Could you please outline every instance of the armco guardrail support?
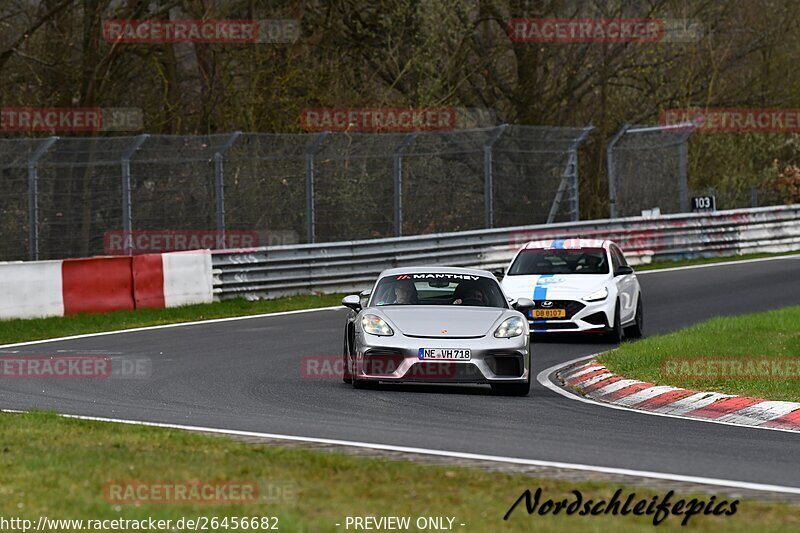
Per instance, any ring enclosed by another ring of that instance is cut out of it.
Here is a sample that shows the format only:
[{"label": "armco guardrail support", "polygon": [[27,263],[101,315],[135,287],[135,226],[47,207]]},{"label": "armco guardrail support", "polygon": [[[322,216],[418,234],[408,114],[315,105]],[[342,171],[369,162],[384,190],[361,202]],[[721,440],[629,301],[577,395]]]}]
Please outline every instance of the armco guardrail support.
[{"label": "armco guardrail support", "polygon": [[122,216],[123,234],[124,242],[123,247],[124,255],[131,255],[133,247],[132,238],[132,212],[131,189],[131,178],[130,161],[134,154],[138,151],[149,136],[148,134],[143,134],[136,137],[134,141],[125,151],[121,159],[122,199]]},{"label": "armco guardrail support", "polygon": [[419,133],[413,132],[406,136],[396,149],[393,155],[394,202],[394,236],[402,236],[402,217],[403,213],[402,208],[402,155],[405,150]]},{"label": "armco guardrail support", "polygon": [[223,243],[225,243],[225,232],[226,228],[225,215],[224,184],[224,153],[229,150],[243,132],[237,131],[232,133],[214,154],[215,182],[216,223],[218,231]]},{"label": "armco guardrail support", "polygon": [[314,158],[317,151],[324,140],[330,133],[326,131],[319,134],[307,149],[305,153],[306,173],[306,201],[307,223],[307,243],[315,243],[315,208],[314,169]]},{"label": "armco guardrail support", "polygon": [[484,166],[484,189],[485,211],[485,227],[490,228],[494,227],[493,196],[493,147],[508,127],[508,124],[502,124],[494,131],[489,139],[483,146]]},{"label": "armco guardrail support", "polygon": [[609,199],[609,217],[612,219],[617,218],[616,201],[616,172],[614,162],[613,150],[615,146],[626,132],[632,126],[629,124],[624,124],[621,128],[610,140],[606,148],[607,177],[608,181]]},{"label": "armco guardrail support", "polygon": [[45,153],[60,137],[55,136],[49,138],[40,144],[28,160],[28,191],[29,223],[29,259],[35,261],[39,259],[39,238],[38,215],[38,161]]}]

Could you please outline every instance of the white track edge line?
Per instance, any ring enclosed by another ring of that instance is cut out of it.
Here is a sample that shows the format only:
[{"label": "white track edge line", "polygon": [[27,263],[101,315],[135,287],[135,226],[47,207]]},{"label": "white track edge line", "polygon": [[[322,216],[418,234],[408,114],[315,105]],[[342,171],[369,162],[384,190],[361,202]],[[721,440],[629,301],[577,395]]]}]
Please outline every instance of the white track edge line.
[{"label": "white track edge line", "polygon": [[752,425],[747,425],[710,419],[695,418],[679,415],[637,409],[630,407],[613,404],[590,399],[567,390],[549,380],[549,376],[560,369],[583,360],[599,356],[606,352],[601,352],[588,356],[584,356],[562,363],[554,365],[549,368],[542,371],[537,375],[537,381],[542,385],[552,391],[560,395],[570,399],[607,408],[633,412],[645,415],[664,417],[703,423],[710,423],[729,426],[746,429],[755,429],[765,431],[777,431],[787,433],[796,434],[800,433],[800,430]]},{"label": "white track edge line", "polygon": [[[744,264],[769,261],[800,258],[800,254],[791,254],[789,255],[785,255],[761,258],[724,261],[697,265],[689,265],[677,267],[672,267],[644,270],[635,272],[637,276],[646,274],[655,273],[697,269],[721,266],[727,266],[739,264]],[[640,266],[647,266],[645,265],[637,265]]]},{"label": "white track edge line", "polygon": [[[742,489],[765,492],[776,492],[790,494],[800,494],[800,487],[794,487],[730,480],[619,468],[580,464],[479,454],[412,447],[332,439],[275,434],[247,431],[130,420],[66,414],[57,414],[63,418],[112,423],[116,423],[236,436],[266,438],[281,440],[324,444],[434,456],[495,462],[532,466],[559,468],[656,479]],[[0,412],[13,413],[26,413],[26,411],[0,409]]]},{"label": "white track edge line", "polygon": [[10,344],[0,345],[0,349],[14,347],[69,340],[127,333],[147,331],[163,329],[198,325],[218,323],[276,316],[281,316],[323,311],[340,310],[346,309],[342,306],[330,306],[325,307],[257,314],[255,315],[245,315],[193,321],[189,322],[180,322],[133,328],[81,334],[69,336],[28,341]]}]

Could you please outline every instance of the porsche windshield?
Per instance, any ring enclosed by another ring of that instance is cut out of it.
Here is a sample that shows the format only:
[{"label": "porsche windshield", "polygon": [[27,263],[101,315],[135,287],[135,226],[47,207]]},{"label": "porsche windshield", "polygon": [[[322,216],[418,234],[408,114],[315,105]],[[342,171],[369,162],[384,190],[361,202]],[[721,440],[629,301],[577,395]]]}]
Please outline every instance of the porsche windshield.
[{"label": "porsche windshield", "polygon": [[508,275],[570,274],[606,274],[610,272],[606,252],[601,248],[584,248],[582,249],[532,249],[524,250],[519,254],[509,270]]},{"label": "porsche windshield", "polygon": [[496,280],[486,277],[460,274],[456,275],[423,273],[425,274],[406,274],[384,277],[378,284],[372,302],[374,306],[393,305],[448,305],[475,306],[508,308],[507,302]]}]

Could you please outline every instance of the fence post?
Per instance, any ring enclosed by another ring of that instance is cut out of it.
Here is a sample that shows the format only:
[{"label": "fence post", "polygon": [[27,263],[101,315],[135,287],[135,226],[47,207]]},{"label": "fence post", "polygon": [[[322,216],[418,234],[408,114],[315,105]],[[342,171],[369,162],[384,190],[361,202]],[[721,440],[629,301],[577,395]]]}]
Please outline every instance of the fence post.
[{"label": "fence post", "polygon": [[569,150],[570,158],[572,163],[571,168],[572,173],[571,175],[572,195],[570,199],[570,205],[571,221],[576,222],[580,220],[579,176],[578,167],[579,162],[577,152],[578,147],[584,142],[586,138],[593,129],[592,125],[585,127],[577,139],[570,145]]},{"label": "fence post", "polygon": [[315,243],[315,205],[314,196],[315,192],[314,185],[314,157],[319,147],[330,132],[326,131],[318,135],[307,149],[305,153],[306,173],[306,201],[307,223],[307,243]]},{"label": "fence post", "polygon": [[148,134],[143,134],[135,137],[134,141],[125,151],[121,159],[122,195],[122,212],[123,234],[124,243],[123,248],[124,255],[131,255],[133,250],[132,234],[132,211],[131,188],[131,181],[130,160],[133,156],[141,147],[149,136]]},{"label": "fence post", "polygon": [[689,205],[688,182],[688,150],[687,143],[688,135],[681,136],[679,147],[679,174],[678,178],[679,182],[679,202],[681,212],[688,212],[691,210]]},{"label": "fence post", "polygon": [[29,224],[29,260],[34,261],[39,260],[39,238],[38,215],[38,161],[45,153],[60,137],[53,136],[41,143],[33,153],[28,161],[28,192]]},{"label": "fence post", "polygon": [[607,167],[607,174],[609,194],[609,215],[611,219],[617,218],[616,199],[616,171],[614,163],[613,150],[614,147],[631,126],[630,124],[624,124],[621,128],[611,139],[608,144],[606,149]]},{"label": "fence post", "polygon": [[589,125],[581,130],[581,132],[570,144],[566,152],[568,156],[566,164],[563,171],[559,185],[551,206],[546,223],[550,224],[554,222],[560,208],[564,192],[569,188],[571,192],[569,199],[569,210],[570,220],[574,222],[580,220],[579,205],[578,160],[577,149],[585,139],[594,126]]},{"label": "fence post", "polygon": [[219,234],[214,242],[219,242],[220,236],[223,247],[227,248],[225,232],[226,228],[225,213],[224,186],[224,154],[236,141],[242,132],[240,131],[234,131],[214,154],[215,186],[216,212],[216,220],[217,230]]},{"label": "fence post", "polygon": [[396,148],[393,155],[393,169],[394,191],[394,236],[402,236],[402,217],[403,213],[402,208],[402,155],[405,150],[419,133],[413,132],[405,136],[403,140]]},{"label": "fence post", "polygon": [[494,228],[493,197],[493,147],[508,127],[508,124],[503,124],[497,127],[483,146],[484,168],[484,192],[485,214],[485,228]]}]

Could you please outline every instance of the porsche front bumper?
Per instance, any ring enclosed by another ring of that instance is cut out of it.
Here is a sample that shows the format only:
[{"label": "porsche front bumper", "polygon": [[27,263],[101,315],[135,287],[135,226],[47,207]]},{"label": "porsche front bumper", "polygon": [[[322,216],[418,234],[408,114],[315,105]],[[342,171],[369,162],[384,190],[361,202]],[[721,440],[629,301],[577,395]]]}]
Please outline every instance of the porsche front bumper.
[{"label": "porsche front bumper", "polygon": [[[352,371],[356,379],[366,381],[448,383],[524,383],[529,379],[530,367],[530,337],[525,334],[509,339],[496,338],[492,335],[474,338],[410,337],[396,332],[393,336],[379,336],[363,334],[356,337]],[[420,349],[470,349],[470,360],[427,360],[420,356]]]}]

